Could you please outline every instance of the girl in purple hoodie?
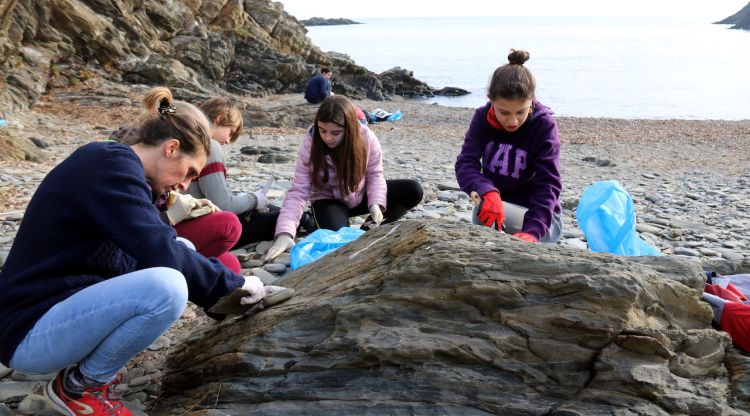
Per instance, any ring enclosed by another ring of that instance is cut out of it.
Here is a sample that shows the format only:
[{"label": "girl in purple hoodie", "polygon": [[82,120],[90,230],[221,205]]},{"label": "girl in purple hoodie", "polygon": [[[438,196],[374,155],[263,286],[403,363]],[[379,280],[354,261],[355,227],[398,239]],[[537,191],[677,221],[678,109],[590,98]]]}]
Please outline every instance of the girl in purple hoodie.
[{"label": "girl in purple hoodie", "polygon": [[560,199],[562,185],[560,171],[560,142],[553,112],[535,99],[536,82],[530,71],[523,65],[529,58],[529,53],[521,50],[512,50],[508,57],[509,63],[496,69],[492,77],[488,92],[489,102],[476,110],[455,166],[457,181],[462,190],[479,202],[474,210],[473,221],[512,234],[516,237],[529,242],[556,242],[560,237],[562,230],[562,214]]},{"label": "girl in purple hoodie", "polygon": [[420,202],[423,194],[421,186],[417,181],[408,179],[396,180],[385,180],[382,167],[382,155],[380,145],[375,135],[369,128],[358,121],[354,105],[345,96],[335,95],[325,99],[318,110],[313,124],[308,130],[299,151],[293,183],[284,200],[276,225],[274,245],[266,253],[266,260],[271,260],[294,245],[294,235],[307,202],[311,201],[313,218],[318,228],[336,230],[349,226],[349,217],[369,214],[362,228],[395,221]]}]

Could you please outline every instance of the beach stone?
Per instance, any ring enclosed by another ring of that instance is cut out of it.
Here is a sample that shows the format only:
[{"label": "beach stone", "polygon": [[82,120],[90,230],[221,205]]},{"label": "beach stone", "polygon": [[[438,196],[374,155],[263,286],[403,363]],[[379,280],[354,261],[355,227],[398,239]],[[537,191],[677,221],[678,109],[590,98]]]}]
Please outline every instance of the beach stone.
[{"label": "beach stone", "polygon": [[702,246],[699,250],[700,254],[706,256],[721,257],[721,254],[717,251],[709,248],[703,247]]},{"label": "beach stone", "polygon": [[583,231],[578,228],[563,228],[563,230],[562,237],[568,239],[581,239],[585,237]]},{"label": "beach stone", "polygon": [[560,240],[560,244],[569,246],[577,248],[583,250],[588,250],[588,246],[587,243],[579,239],[575,238],[565,238]]},{"label": "beach stone", "polygon": [[284,264],[280,263],[268,263],[263,266],[263,269],[271,273],[282,273],[286,272],[287,268],[288,267]]},{"label": "beach stone", "polygon": [[38,387],[43,387],[45,383],[37,382],[28,382],[13,381],[9,382],[4,382],[0,383],[0,403],[4,403],[8,404],[21,402],[20,401],[25,397],[32,393]]},{"label": "beach stone", "polygon": [[652,225],[641,223],[637,223],[636,226],[636,230],[641,233],[649,233],[655,235],[662,234],[663,230],[663,229]]},{"label": "beach stone", "polygon": [[142,376],[136,377],[130,380],[130,382],[128,383],[131,388],[147,384],[148,383],[152,380],[152,376],[150,375],[144,375]]},{"label": "beach stone", "polygon": [[31,394],[27,396],[20,402],[17,410],[19,414],[24,415],[35,415],[44,410],[52,410],[52,406],[47,402],[43,395],[36,394]]},{"label": "beach stone", "polygon": [[264,241],[257,244],[256,248],[256,252],[262,255],[265,255],[269,249],[270,249],[274,242],[272,241]]},{"label": "beach stone", "polygon": [[259,260],[250,260],[246,262],[242,263],[242,266],[246,268],[258,268],[262,267],[265,263],[265,261],[261,259],[257,259]]},{"label": "beach stone", "polygon": [[143,376],[146,372],[145,368],[135,368],[122,374],[122,377],[119,385],[128,384],[135,378],[137,378]]},{"label": "beach stone", "polygon": [[698,257],[700,256],[700,252],[686,247],[677,247],[673,249],[674,253],[674,254],[694,257]]},{"label": "beach stone", "polygon": [[282,253],[274,259],[274,262],[277,263],[286,264],[284,265],[289,266],[291,263],[291,255],[289,252],[286,252]]},{"label": "beach stone", "polygon": [[4,403],[0,403],[0,416],[16,416],[16,413],[12,410]]},{"label": "beach stone", "polygon": [[264,285],[270,285],[274,283],[279,277],[275,276],[268,271],[260,267],[255,267],[250,270],[250,273],[254,276],[258,277],[262,281]]},{"label": "beach stone", "polygon": [[715,248],[714,250],[720,254],[723,258],[733,260],[740,260],[744,259],[745,256],[735,251],[729,249],[721,248]]},{"label": "beach stone", "polygon": [[6,367],[2,364],[0,364],[0,379],[1,379],[9,375],[13,372],[13,370],[7,367]]},{"label": "beach stone", "polygon": [[157,340],[147,347],[150,350],[154,351],[169,348],[171,344],[171,340],[168,337],[164,336],[160,336]]},{"label": "beach stone", "polygon": [[54,379],[58,373],[38,374],[31,374],[23,373],[15,370],[11,376],[11,379],[17,381],[48,381]]}]

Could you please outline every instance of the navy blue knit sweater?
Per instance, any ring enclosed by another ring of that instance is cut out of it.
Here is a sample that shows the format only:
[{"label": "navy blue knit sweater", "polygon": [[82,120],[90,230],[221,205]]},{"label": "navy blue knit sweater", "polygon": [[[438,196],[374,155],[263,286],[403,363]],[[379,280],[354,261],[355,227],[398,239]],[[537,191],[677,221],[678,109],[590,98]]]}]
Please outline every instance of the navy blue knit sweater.
[{"label": "navy blue knit sweater", "polygon": [[138,270],[160,266],[180,270],[186,277],[190,300],[207,309],[219,299],[244,283],[244,279],[227,269],[215,259],[207,259],[176,240],[175,230],[162,222],[153,201],[141,161],[128,146],[112,142],[95,142],[81,147],[51,171],[42,182],[29,203],[14,242],[0,276],[0,362],[7,365],[18,345],[40,317],[54,305],[84,288],[112,277]]}]

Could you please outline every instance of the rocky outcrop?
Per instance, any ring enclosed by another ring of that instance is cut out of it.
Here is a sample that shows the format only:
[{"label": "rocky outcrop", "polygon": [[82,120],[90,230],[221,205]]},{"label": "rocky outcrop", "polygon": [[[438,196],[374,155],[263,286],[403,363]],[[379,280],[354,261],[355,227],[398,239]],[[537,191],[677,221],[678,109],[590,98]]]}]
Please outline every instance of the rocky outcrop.
[{"label": "rocky outcrop", "polygon": [[[303,91],[308,79],[322,66],[331,66],[339,77],[334,92],[344,92],[354,98],[383,99],[403,89],[381,81],[376,74],[349,61],[340,66],[337,56],[324,53],[306,36],[306,29],[298,20],[285,12],[281,3],[267,0],[176,0],[165,2],[159,0],[0,0],[0,94],[0,112],[27,108],[49,89],[68,86],[98,77],[113,81],[184,88],[199,94],[221,94],[226,91],[252,96]],[[425,85],[424,92],[432,90]]]},{"label": "rocky outcrop", "polygon": [[299,21],[307,27],[312,26],[323,26],[338,25],[342,25],[363,24],[360,22],[354,21],[350,19],[342,18],[330,18],[315,17],[308,19]]},{"label": "rocky outcrop", "polygon": [[718,24],[732,24],[732,29],[737,29],[750,30],[750,2],[739,11],[733,15],[715,23]]},{"label": "rocky outcrop", "polygon": [[262,415],[327,414],[584,415],[617,414],[640,415],[694,414],[707,415],[745,414],[750,407],[746,387],[748,359],[731,348],[729,336],[711,328],[711,309],[698,299],[706,278],[697,263],[675,257],[624,258],[554,245],[528,244],[485,228],[441,221],[408,221],[379,227],[334,253],[285,277],[280,284],[297,289],[297,297],[255,315],[236,317],[198,331],[170,357],[162,398],[151,415],[257,414]]}]

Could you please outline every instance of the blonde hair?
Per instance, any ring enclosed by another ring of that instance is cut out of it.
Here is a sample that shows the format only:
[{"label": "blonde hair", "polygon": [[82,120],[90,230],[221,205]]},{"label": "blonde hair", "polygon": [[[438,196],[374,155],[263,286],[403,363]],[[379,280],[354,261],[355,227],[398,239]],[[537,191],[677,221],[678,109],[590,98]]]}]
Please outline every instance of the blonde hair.
[{"label": "blonde hair", "polygon": [[230,143],[236,142],[242,132],[243,126],[243,118],[237,105],[228,98],[218,97],[214,97],[198,104],[198,106],[207,116],[212,124],[219,126],[228,126],[232,128],[232,133],[230,137]]},{"label": "blonde hair", "polygon": [[149,114],[143,116],[137,134],[137,142],[149,146],[156,146],[168,139],[177,139],[180,143],[180,149],[184,152],[191,155],[202,150],[208,156],[210,152],[210,122],[204,113],[196,107],[186,102],[174,100],[171,91],[165,87],[155,87],[148,91],[143,98],[143,104]]}]

